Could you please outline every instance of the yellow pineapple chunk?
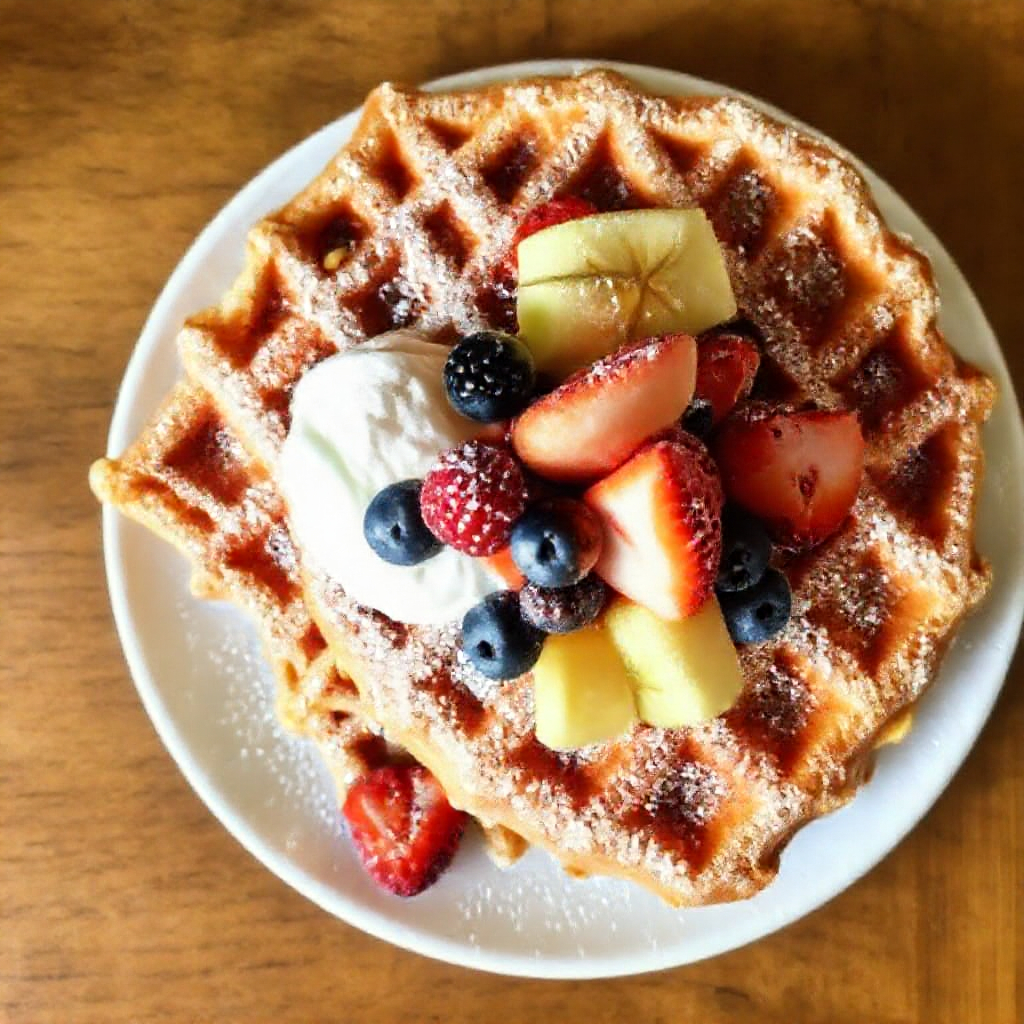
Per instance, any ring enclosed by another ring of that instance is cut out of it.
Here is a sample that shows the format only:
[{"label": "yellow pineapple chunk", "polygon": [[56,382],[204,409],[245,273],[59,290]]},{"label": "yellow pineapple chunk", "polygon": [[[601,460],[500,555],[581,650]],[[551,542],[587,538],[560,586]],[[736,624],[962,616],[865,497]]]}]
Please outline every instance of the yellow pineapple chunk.
[{"label": "yellow pineapple chunk", "polygon": [[743,678],[736,650],[728,632],[716,599],[711,596],[697,613],[679,621],[664,620],[639,604],[623,599],[615,602],[606,614],[604,622],[608,636],[633,677],[636,703],[641,720],[655,726],[670,728],[697,724],[721,714],[733,704],[743,687]]},{"label": "yellow pineapple chunk", "polygon": [[591,626],[575,633],[547,636],[543,651],[533,670],[536,734],[540,742],[553,749],[568,750],[618,737],[630,729],[636,719],[631,679],[607,632],[599,626]]}]

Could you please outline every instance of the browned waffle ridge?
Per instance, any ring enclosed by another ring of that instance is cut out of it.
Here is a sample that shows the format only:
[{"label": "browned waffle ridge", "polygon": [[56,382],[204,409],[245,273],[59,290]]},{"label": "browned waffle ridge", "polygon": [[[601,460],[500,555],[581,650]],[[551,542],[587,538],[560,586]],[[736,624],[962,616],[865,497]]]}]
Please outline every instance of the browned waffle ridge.
[{"label": "browned waffle ridge", "polygon": [[[956,361],[936,327],[936,291],[926,259],[884,226],[859,174],[834,150],[731,99],[651,97],[614,72],[592,71],[578,77],[520,81],[475,92],[434,95],[385,85],[371,95],[353,139],[307,189],[250,233],[248,268],[221,307],[193,318],[179,339],[189,378],[171,401],[210,412],[219,437],[197,477],[180,484],[168,453],[182,440],[167,409],[121,461],[99,463],[94,475],[99,495],[182,540],[207,580],[222,581],[240,603],[260,602],[286,577],[288,599],[279,601],[288,643],[270,616],[271,650],[302,674],[306,666],[293,623],[312,613],[338,662],[353,674],[366,712],[437,774],[455,802],[548,848],[573,871],[630,877],[682,905],[750,896],[775,875],[778,851],[798,826],[849,799],[863,775],[873,740],[928,684],[959,620],[985,593],[989,572],[973,552],[974,506],[982,469],[980,430],[995,394],[988,379]],[[441,339],[482,325],[507,323],[513,306],[492,273],[525,209],[558,193],[584,195],[601,209],[697,205],[706,210],[723,244],[740,309],[765,339],[761,398],[858,410],[868,442],[865,480],[848,525],[828,543],[784,566],[794,587],[794,613],[788,628],[770,643],[741,652],[747,685],[736,707],[715,721],[690,729],[637,728],[624,739],[564,756],[543,748],[533,736],[530,679],[496,686],[475,675],[458,651],[456,630],[405,627],[348,601],[337,586],[306,569],[303,592],[291,591],[297,566],[272,478],[295,380],[318,359],[390,328],[414,325]],[[147,476],[160,482],[153,492],[137,486]],[[225,450],[244,468],[220,464]]]},{"label": "browned waffle ridge", "polygon": [[[372,768],[402,757],[385,739],[379,726],[370,718],[351,679],[341,671],[307,608],[301,587],[297,554],[283,519],[284,508],[262,467],[247,453],[204,390],[187,379],[178,384],[142,435],[118,460],[97,460],[89,478],[96,494],[177,547],[192,565],[191,589],[197,597],[229,601],[246,610],[256,623],[277,682],[276,705],[279,720],[291,731],[312,740],[333,777],[340,802],[352,782]],[[526,849],[523,841],[500,826],[483,825],[487,852],[501,866],[513,862]]]},{"label": "browned waffle ridge", "polygon": [[297,559],[282,518],[283,508],[266,476],[223,423],[219,412],[203,390],[187,381],[177,386],[141,438],[117,461],[101,460],[94,465],[89,479],[97,496],[121,509],[180,549],[192,564],[191,589],[197,597],[230,600],[247,610],[259,625],[266,653],[278,682],[277,704],[280,720],[295,731],[315,735],[339,784],[346,784],[371,765],[374,745],[380,739],[361,717],[358,693],[350,680],[339,672],[319,629],[311,619],[302,596]]}]

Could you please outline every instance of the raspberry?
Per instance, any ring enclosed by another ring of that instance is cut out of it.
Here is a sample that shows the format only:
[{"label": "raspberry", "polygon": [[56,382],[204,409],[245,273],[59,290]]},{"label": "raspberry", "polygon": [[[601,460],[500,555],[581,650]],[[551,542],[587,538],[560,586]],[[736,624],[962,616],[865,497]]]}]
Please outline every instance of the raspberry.
[{"label": "raspberry", "polygon": [[421,492],[421,510],[425,524],[438,539],[456,549],[474,556],[491,555],[508,544],[512,526],[524,510],[527,498],[526,482],[519,464],[508,449],[479,441],[470,441],[442,453],[424,479]]}]

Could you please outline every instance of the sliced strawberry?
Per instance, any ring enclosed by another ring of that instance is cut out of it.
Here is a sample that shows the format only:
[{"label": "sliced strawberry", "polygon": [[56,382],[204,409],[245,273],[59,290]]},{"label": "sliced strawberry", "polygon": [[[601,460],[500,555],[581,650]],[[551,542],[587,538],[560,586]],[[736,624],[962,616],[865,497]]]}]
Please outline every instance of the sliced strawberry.
[{"label": "sliced strawberry", "polygon": [[726,492],[730,498],[767,521],[780,541],[797,547],[818,543],[838,529],[850,511],[857,496],[863,470],[864,441],[857,415],[851,412],[806,411],[735,417],[724,425],[716,441],[715,451]]},{"label": "sliced strawberry", "polygon": [[721,511],[724,497],[715,466],[704,446],[690,435],[683,440],[661,441],[642,449],[619,469],[589,489],[583,499],[601,516],[605,529],[605,544],[595,570],[610,586],[667,620],[679,620],[697,611],[711,594],[721,555]]},{"label": "sliced strawberry", "polygon": [[526,238],[544,229],[569,221],[596,214],[598,210],[593,204],[582,198],[569,196],[550,200],[530,210],[518,227],[513,239],[510,252],[512,266],[518,268],[517,253],[518,244]]},{"label": "sliced strawberry", "polygon": [[511,555],[511,548],[507,546],[489,556],[485,556],[484,560],[491,569],[500,576],[511,590],[521,590],[526,581],[522,573],[516,565]]},{"label": "sliced strawberry", "polygon": [[698,343],[695,397],[707,400],[711,404],[713,423],[717,424],[728,414],[739,401],[750,394],[760,362],[760,355],[757,346],[751,341],[738,335],[712,335]]},{"label": "sliced strawberry", "polygon": [[521,460],[539,475],[559,481],[586,481],[613,471],[650,437],[675,422],[687,407],[693,392],[696,366],[696,346],[693,338],[684,334],[674,334],[641,341],[621,349],[570,377],[560,386],[534,403],[513,423],[512,442]]},{"label": "sliced strawberry", "polygon": [[413,896],[430,886],[449,864],[458,845],[467,816],[451,807],[441,786],[427,769],[418,765],[379,767],[356,782],[350,790],[342,807],[354,844],[367,871],[381,887],[399,896]]}]

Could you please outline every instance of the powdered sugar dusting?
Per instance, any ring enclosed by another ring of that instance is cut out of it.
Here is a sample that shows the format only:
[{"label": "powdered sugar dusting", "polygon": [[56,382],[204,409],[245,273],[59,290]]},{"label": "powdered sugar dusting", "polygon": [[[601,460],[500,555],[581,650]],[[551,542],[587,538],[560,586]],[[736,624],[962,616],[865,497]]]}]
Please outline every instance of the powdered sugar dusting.
[{"label": "powdered sugar dusting", "polygon": [[506,544],[513,524],[525,508],[527,493],[526,483],[519,465],[510,452],[498,446],[477,441],[470,441],[442,452],[424,479],[421,498],[424,521],[437,537],[461,551],[478,556],[492,554]]},{"label": "powdered sugar dusting", "polygon": [[573,879],[561,873],[534,851],[497,881],[487,877],[457,890],[456,903],[467,941],[476,948],[486,948],[487,941],[496,931],[509,932],[519,945],[535,942],[533,956],[550,955],[553,949],[561,949],[564,955],[584,958],[603,945],[612,951],[621,945],[620,922],[626,922],[631,944],[641,949],[656,950],[667,926],[679,927],[677,913],[644,889],[607,878]]},{"label": "powdered sugar dusting", "polygon": [[[264,807],[291,806],[316,819],[323,831],[340,836],[341,824],[335,789],[312,743],[285,731],[275,711],[275,681],[249,623],[234,614],[184,599],[178,605],[190,657],[196,662],[200,678],[207,677],[212,691],[221,695],[216,724],[234,736],[235,747],[222,753],[242,773],[259,775]],[[192,699],[207,703],[211,694],[191,692]],[[211,614],[217,616],[217,632],[211,636],[209,621]]]}]

